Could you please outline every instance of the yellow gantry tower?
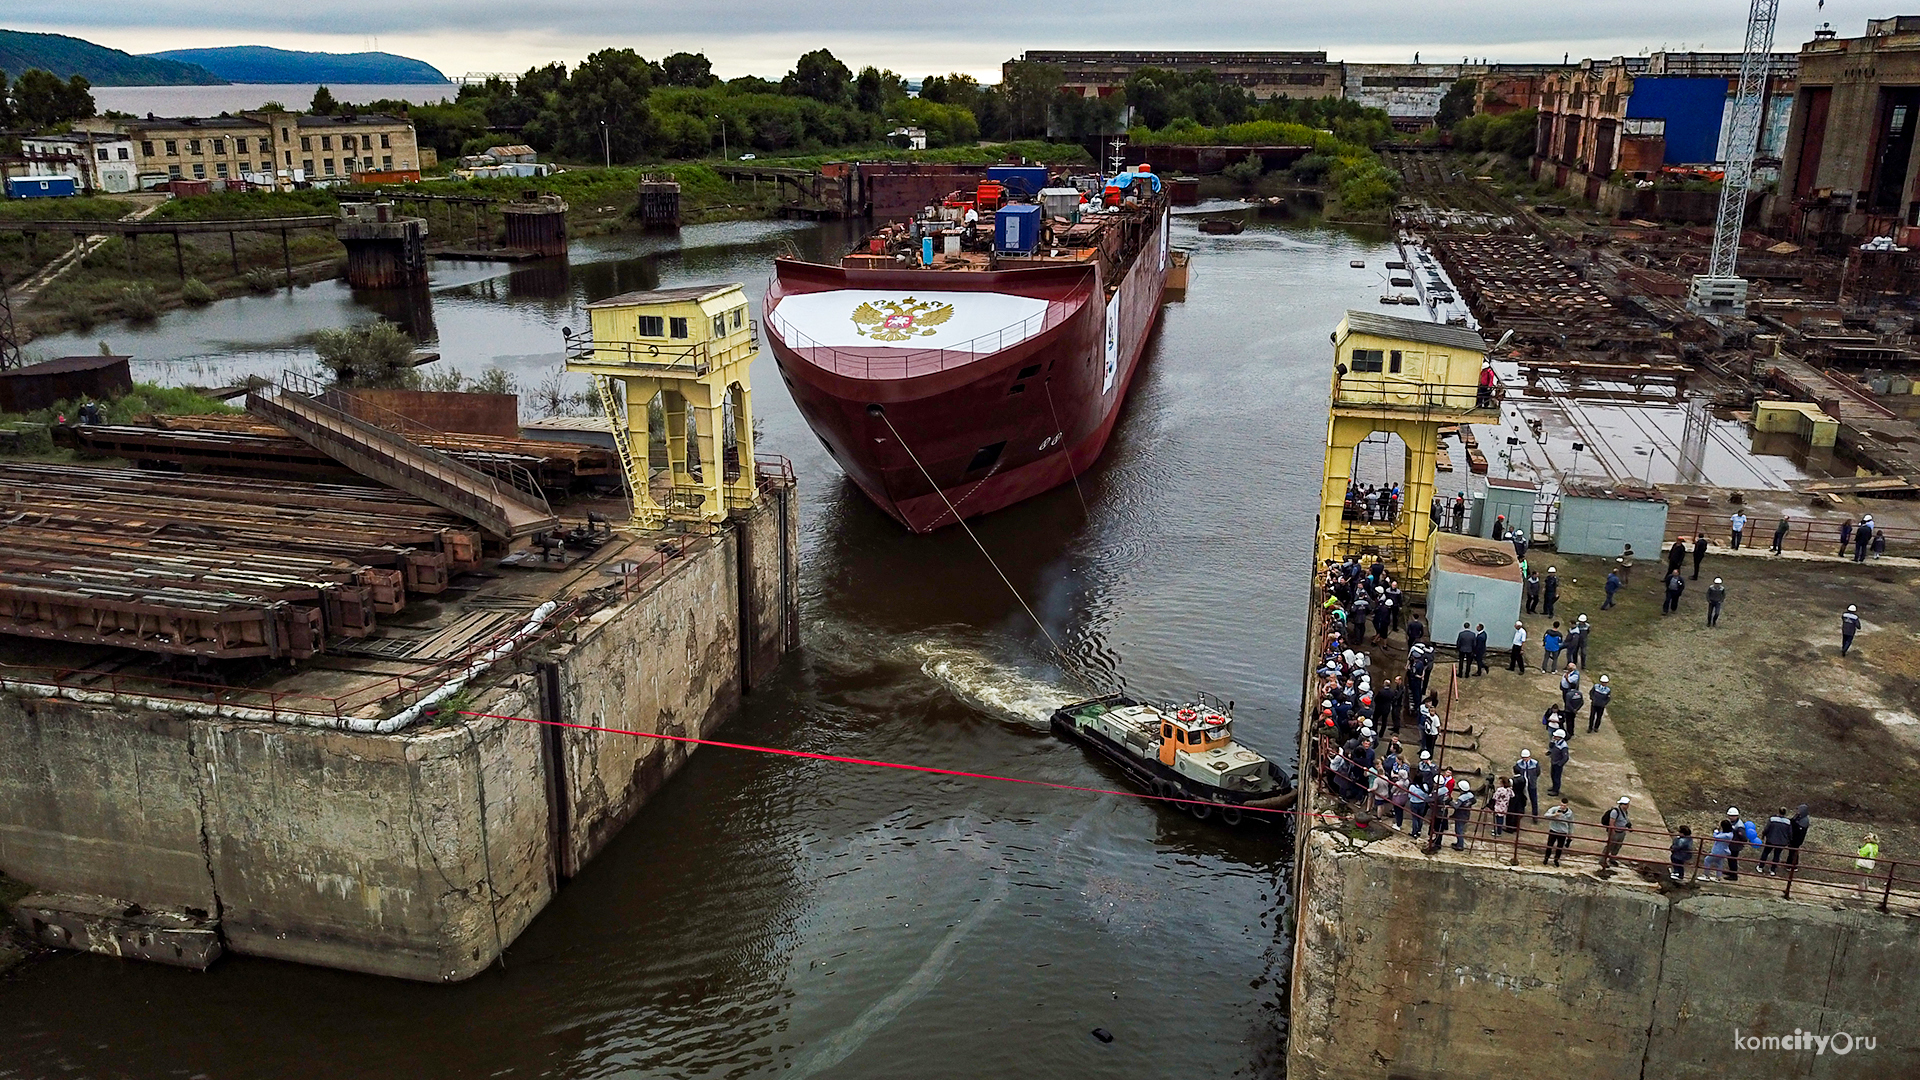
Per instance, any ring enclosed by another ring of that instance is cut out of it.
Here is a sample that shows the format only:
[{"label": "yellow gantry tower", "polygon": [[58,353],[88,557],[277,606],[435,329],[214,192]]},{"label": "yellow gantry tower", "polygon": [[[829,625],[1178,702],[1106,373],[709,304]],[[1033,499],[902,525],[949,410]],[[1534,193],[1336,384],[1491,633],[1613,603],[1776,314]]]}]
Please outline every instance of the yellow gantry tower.
[{"label": "yellow gantry tower", "polygon": [[[1334,354],[1331,402],[1316,553],[1319,563],[1358,554],[1365,563],[1379,557],[1409,593],[1424,593],[1431,571],[1433,526],[1430,515],[1441,427],[1471,421],[1498,420],[1497,386],[1490,401],[1480,394],[1480,377],[1488,355],[1485,341],[1472,329],[1351,309],[1331,335]],[[1347,505],[1360,445],[1376,434],[1397,436],[1404,445],[1402,496],[1397,515],[1368,517]]]},{"label": "yellow gantry tower", "polygon": [[[757,329],[749,316],[747,297],[739,283],[627,293],[588,305],[592,333],[586,338],[568,335],[566,369],[591,374],[610,425],[632,503],[632,523],[635,528],[659,529],[670,520],[713,523],[724,520],[730,508],[752,505],[756,497],[750,394],[749,366],[758,350]],[[651,446],[665,442],[667,468],[662,482],[656,483],[650,464]],[[733,446],[725,446],[725,432],[731,430]]]}]

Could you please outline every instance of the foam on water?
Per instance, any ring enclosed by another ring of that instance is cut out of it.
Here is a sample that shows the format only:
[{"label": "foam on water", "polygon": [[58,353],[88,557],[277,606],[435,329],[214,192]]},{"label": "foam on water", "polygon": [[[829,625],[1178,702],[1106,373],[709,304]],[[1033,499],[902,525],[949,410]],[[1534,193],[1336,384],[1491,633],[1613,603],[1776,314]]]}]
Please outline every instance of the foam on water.
[{"label": "foam on water", "polygon": [[957,644],[924,638],[908,646],[920,659],[922,672],[977,709],[1000,720],[1045,728],[1054,709],[1088,695],[1062,683],[1051,683],[1031,678],[994,661],[978,651]]}]

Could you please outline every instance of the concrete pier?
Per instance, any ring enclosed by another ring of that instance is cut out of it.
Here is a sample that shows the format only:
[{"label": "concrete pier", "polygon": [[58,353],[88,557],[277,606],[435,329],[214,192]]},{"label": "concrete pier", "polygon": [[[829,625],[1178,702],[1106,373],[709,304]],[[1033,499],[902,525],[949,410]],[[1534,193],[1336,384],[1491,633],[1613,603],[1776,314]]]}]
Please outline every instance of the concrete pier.
[{"label": "concrete pier", "polygon": [[388,736],[234,717],[197,702],[53,699],[15,688],[0,698],[0,870],[40,891],[17,907],[16,917],[43,942],[139,956],[159,917],[169,963],[232,952],[418,980],[458,982],[498,958],[574,874],[603,849],[688,758],[692,747],[656,739],[543,725],[507,717],[696,737],[710,736],[797,643],[797,511],[791,483],[763,485],[760,499],[633,587],[503,664],[445,712]]},{"label": "concrete pier", "polygon": [[425,243],[429,228],[425,219],[396,216],[391,203],[358,204],[346,203],[341,206],[341,218],[335,229],[337,237],[347,249],[347,279],[351,287],[369,289],[405,288],[427,284],[428,264]]}]

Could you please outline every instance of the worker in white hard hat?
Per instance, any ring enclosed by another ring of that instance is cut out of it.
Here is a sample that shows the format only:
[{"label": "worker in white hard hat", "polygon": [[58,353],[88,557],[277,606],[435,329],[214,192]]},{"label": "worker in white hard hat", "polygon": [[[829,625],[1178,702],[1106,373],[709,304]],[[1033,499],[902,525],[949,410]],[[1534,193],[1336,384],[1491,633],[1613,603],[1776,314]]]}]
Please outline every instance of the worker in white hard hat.
[{"label": "worker in white hard hat", "polygon": [[1844,658],[1849,652],[1852,644],[1861,624],[1861,620],[1854,605],[1849,605],[1841,618],[1841,653]]},{"label": "worker in white hard hat", "polygon": [[1603,815],[1602,824],[1607,830],[1605,848],[1600,859],[1600,869],[1608,869],[1613,865],[1631,828],[1631,824],[1628,811],[1630,800],[1628,796],[1622,795],[1615,806]]},{"label": "worker in white hard hat", "polygon": [[1604,713],[1610,703],[1612,691],[1610,676],[1602,675],[1598,683],[1594,684],[1589,691],[1589,714],[1587,732],[1596,733],[1600,728]]}]

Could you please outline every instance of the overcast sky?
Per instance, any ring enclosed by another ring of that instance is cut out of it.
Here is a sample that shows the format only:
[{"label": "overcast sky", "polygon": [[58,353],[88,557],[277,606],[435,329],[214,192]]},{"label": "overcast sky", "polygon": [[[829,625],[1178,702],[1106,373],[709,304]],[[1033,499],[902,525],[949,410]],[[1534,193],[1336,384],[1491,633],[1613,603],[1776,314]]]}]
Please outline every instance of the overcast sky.
[{"label": "overcast sky", "polygon": [[[1743,42],[1748,0],[1617,0],[1607,3],[1528,0],[1283,0],[1262,4],[1225,0],[973,6],[942,0],[407,0],[329,0],[319,3],[236,3],[231,0],[140,0],[136,3],[102,3],[97,0],[0,0],[0,26],[65,33],[136,53],[175,48],[249,44],[341,52],[374,48],[426,60],[453,77],[471,71],[518,71],[554,60],[571,63],[599,48],[630,47],[651,58],[680,50],[705,52],[721,76],[784,74],[801,51],[825,46],[854,68],[870,63],[913,78],[956,70],[996,80],[1001,62],[1029,48],[1324,49],[1335,59],[1382,62],[1476,59],[1527,62],[1632,54],[1661,49],[1739,50]],[[1896,14],[1896,9],[1854,0],[1785,0],[1775,48],[1792,50],[1826,20],[1845,36],[1858,36],[1868,18]]]}]

